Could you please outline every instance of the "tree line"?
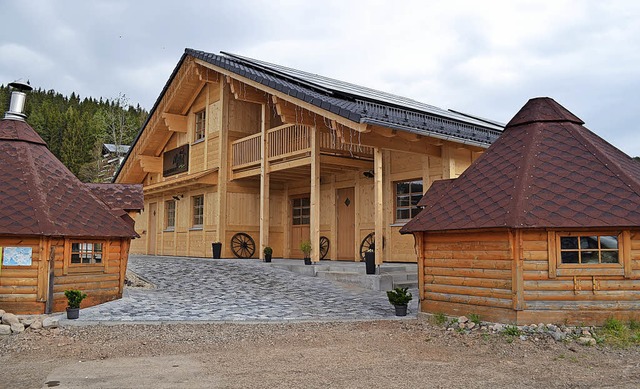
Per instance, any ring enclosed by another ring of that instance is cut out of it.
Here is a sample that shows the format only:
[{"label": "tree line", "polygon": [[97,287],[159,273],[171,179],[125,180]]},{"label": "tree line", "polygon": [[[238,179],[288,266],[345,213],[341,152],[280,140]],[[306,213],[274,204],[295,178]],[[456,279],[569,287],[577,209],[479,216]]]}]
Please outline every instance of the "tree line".
[{"label": "tree line", "polygon": [[[99,173],[102,162],[102,144],[107,143],[118,145],[131,145],[149,113],[139,105],[132,106],[124,94],[112,99],[97,99],[90,97],[81,99],[79,95],[72,93],[69,97],[52,90],[33,89],[27,96],[25,110],[28,122],[47,144],[51,152],[72,172],[84,182],[95,182],[99,180]],[[0,84],[0,102],[3,113],[8,110],[10,97],[10,87]]]}]

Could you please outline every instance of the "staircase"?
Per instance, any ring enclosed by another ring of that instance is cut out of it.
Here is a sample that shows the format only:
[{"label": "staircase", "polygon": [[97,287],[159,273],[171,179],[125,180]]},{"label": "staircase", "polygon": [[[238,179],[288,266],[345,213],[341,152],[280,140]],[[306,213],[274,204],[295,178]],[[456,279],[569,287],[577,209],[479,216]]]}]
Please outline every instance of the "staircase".
[{"label": "staircase", "polygon": [[379,291],[383,291],[390,290],[396,287],[406,287],[410,289],[418,289],[418,282],[417,265],[409,263],[384,263],[376,267],[376,275],[367,275],[364,262],[350,262],[322,261],[312,266],[304,265],[300,260],[277,260],[272,262],[272,266],[281,268],[307,276],[318,277],[355,285],[369,289]]}]

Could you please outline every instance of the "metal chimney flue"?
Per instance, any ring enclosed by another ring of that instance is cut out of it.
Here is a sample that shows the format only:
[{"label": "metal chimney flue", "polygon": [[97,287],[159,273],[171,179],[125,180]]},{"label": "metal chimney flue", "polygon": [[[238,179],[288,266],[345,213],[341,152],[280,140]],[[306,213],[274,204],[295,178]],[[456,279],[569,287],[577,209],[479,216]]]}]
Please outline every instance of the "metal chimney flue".
[{"label": "metal chimney flue", "polygon": [[26,93],[33,89],[29,84],[29,82],[24,83],[20,81],[16,81],[7,85],[12,89],[9,110],[5,114],[4,118],[7,119],[24,121],[26,117],[26,114],[24,114],[24,109],[26,98]]}]

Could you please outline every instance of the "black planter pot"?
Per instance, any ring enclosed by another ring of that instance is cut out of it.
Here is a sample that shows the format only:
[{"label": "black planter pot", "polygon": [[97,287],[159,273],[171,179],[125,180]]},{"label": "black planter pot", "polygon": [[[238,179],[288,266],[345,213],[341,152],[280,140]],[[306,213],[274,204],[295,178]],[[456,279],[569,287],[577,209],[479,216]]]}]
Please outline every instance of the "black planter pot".
[{"label": "black planter pot", "polygon": [[67,307],[66,309],[67,315],[67,319],[78,319],[79,317],[79,312],[80,308],[71,308]]},{"label": "black planter pot", "polygon": [[366,272],[367,275],[371,275],[375,274],[375,252],[371,252],[367,251],[366,253],[365,251]]},{"label": "black planter pot", "polygon": [[272,258],[272,254],[264,254],[264,261],[270,263]]},{"label": "black planter pot", "polygon": [[407,305],[395,305],[395,312],[396,316],[406,316],[407,314]]},{"label": "black planter pot", "polygon": [[220,242],[216,243],[212,243],[212,248],[213,258],[216,259],[220,259],[221,257],[222,243],[218,243]]},{"label": "black planter pot", "polygon": [[305,257],[304,260],[304,264],[307,265],[311,265],[312,263],[310,258]]}]

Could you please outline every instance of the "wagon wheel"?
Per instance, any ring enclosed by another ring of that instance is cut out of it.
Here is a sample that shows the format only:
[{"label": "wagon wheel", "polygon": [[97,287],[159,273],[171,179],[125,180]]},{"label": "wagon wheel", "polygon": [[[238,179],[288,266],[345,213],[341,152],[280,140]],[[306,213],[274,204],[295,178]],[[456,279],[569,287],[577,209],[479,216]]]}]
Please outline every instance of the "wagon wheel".
[{"label": "wagon wheel", "polygon": [[360,246],[360,252],[361,260],[364,261],[365,259],[365,254],[369,249],[374,250],[375,248],[375,233],[373,232],[367,235],[363,240]]},{"label": "wagon wheel", "polygon": [[321,236],[320,239],[320,246],[319,244],[320,250],[320,260],[324,259],[327,255],[329,250],[330,244],[330,242],[328,238],[324,236]]},{"label": "wagon wheel", "polygon": [[236,257],[245,259],[250,258],[254,255],[255,251],[255,243],[253,239],[249,235],[245,233],[236,233],[231,240],[231,248],[233,253]]}]

